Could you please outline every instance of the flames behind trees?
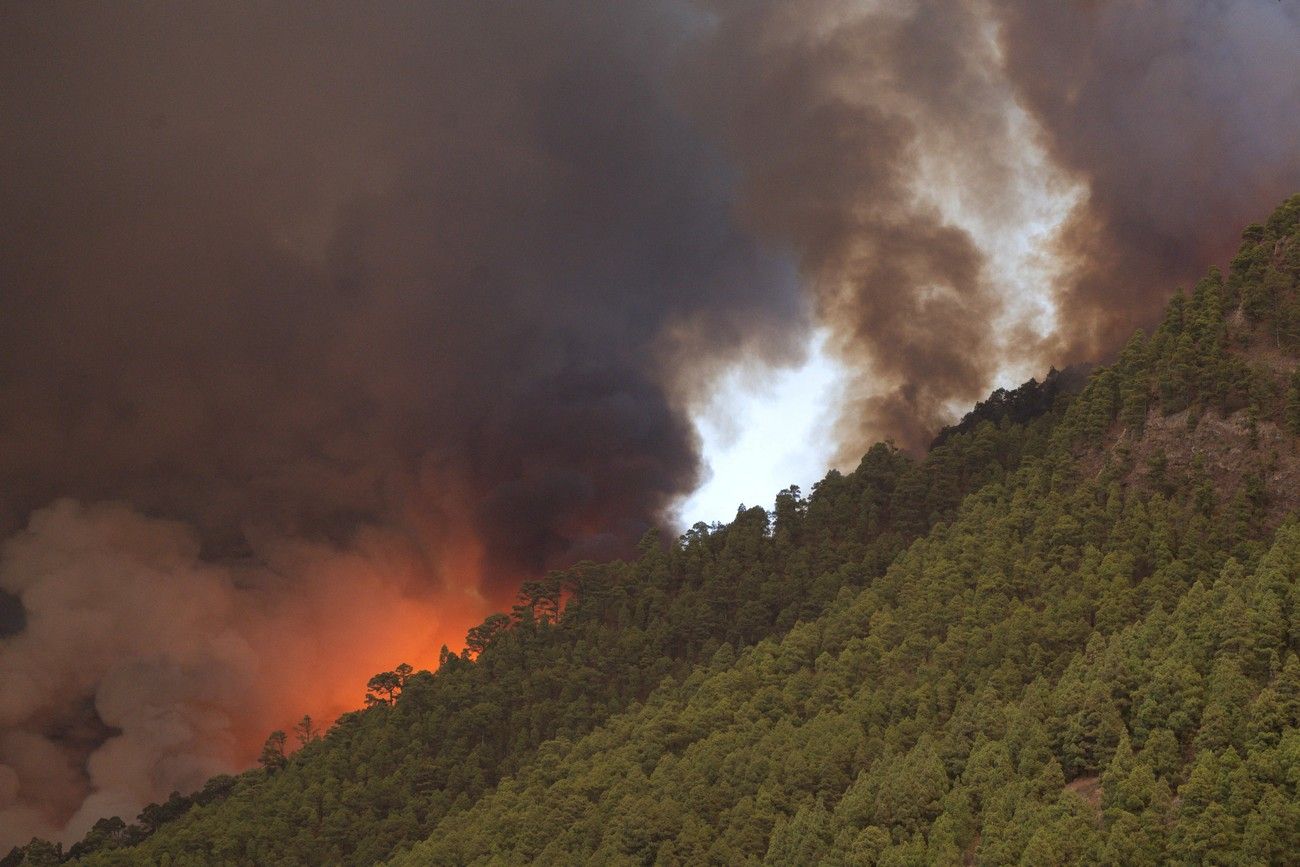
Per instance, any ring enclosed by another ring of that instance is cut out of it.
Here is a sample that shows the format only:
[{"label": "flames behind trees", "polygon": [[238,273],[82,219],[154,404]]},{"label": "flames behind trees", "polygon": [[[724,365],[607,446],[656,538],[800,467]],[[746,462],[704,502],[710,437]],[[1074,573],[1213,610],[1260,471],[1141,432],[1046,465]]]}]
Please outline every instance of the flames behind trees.
[{"label": "flames behind trees", "polygon": [[123,813],[254,760],[268,730],[357,706],[366,678],[403,660],[423,665],[553,564],[624,553],[701,475],[690,409],[728,365],[793,363],[813,323],[825,326],[853,381],[839,430],[847,456],[881,435],[918,447],[1007,369],[1097,357],[1158,309],[1177,282],[1224,255],[1239,224],[1300,185],[1294,82],[1300,79],[1300,24],[1293,4],[1167,0],[1142,4],[979,2],[487,2],[375,8],[319,3],[309,17],[286,7],[11,5],[0,14],[0,197],[0,535],[0,607],[20,612],[0,648],[0,847],[37,833],[77,835],[94,817]]}]

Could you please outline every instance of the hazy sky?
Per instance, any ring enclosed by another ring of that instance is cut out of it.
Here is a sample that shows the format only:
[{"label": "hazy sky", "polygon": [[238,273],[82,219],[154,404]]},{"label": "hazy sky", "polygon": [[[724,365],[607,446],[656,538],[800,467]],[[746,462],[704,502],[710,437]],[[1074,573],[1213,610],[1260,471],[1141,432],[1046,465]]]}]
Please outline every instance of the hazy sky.
[{"label": "hazy sky", "polygon": [[[879,438],[919,454],[939,428],[993,389],[1074,361],[1104,359],[1179,288],[1231,255],[1243,227],[1300,187],[1300,4],[1252,0],[1043,3],[1039,0],[485,0],[415,4],[186,2],[82,3],[0,3],[0,624],[0,848],[39,833],[72,840],[92,822],[249,764],[266,732],[307,712],[325,719],[354,705],[367,676],[403,660],[427,666],[491,610],[508,610],[520,582],[583,559],[628,555],[647,531],[731,517],[739,503],[768,505],[791,482],[807,488],[831,465],[849,468]],[[287,687],[277,671],[311,668]]]}]

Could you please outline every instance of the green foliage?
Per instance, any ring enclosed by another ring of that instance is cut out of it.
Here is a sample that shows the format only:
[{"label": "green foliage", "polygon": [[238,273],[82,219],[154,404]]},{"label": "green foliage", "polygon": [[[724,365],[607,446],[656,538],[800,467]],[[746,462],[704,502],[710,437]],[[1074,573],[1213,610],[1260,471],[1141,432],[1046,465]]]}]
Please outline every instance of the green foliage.
[{"label": "green foliage", "polygon": [[287,739],[285,732],[278,730],[271,732],[264,744],[258,759],[259,764],[269,773],[283,769],[287,763],[287,759],[285,751]]},{"label": "green foliage", "polygon": [[[366,711],[345,715],[321,738],[310,738],[290,757],[271,749],[265,773],[245,774],[219,803],[201,804],[155,834],[136,831],[139,857],[210,860],[370,864],[427,835],[443,817],[465,810],[503,778],[542,758],[539,748],[555,739],[578,739],[612,716],[642,703],[664,682],[681,682],[699,665],[724,667],[737,651],[817,617],[844,595],[875,581],[911,540],[953,517],[969,492],[1006,478],[1027,456],[1043,449],[1069,397],[1061,394],[1057,410],[1043,410],[1024,424],[982,422],[969,432],[954,434],[919,463],[885,444],[872,447],[852,474],[830,473],[806,498],[796,487],[780,492],[772,514],[758,507],[741,510],[729,525],[697,525],[667,547],[648,536],[635,563],[582,564],[525,585],[511,614],[495,614],[469,632],[464,655],[443,654],[437,674],[399,669],[379,673],[366,685]],[[103,852],[88,863],[119,863]]]},{"label": "green foliage", "polygon": [[[954,524],[915,544],[873,587],[836,604],[824,617],[747,650],[731,665],[696,671],[684,681],[665,683],[639,710],[617,717],[581,740],[554,743],[542,762],[525,769],[466,811],[449,817],[396,864],[656,862],[677,858],[683,863],[932,863],[971,851],[981,863],[1161,863],[1223,860],[1253,846],[1265,860],[1296,849],[1299,826],[1284,827],[1299,802],[1291,759],[1300,735],[1278,695],[1295,695],[1297,629],[1294,576],[1300,561],[1300,525],[1286,524],[1263,555],[1250,565],[1224,558],[1214,573],[1188,575],[1181,600],[1169,611],[1157,602],[1140,602],[1133,621],[1103,632],[1090,627],[1089,603],[1078,598],[1073,573],[1135,541],[1111,531],[1161,500],[1133,496],[1109,524],[1099,515],[1100,491],[1088,483],[1049,490],[1041,512],[1007,486],[972,497]],[[1081,549],[1059,545],[1056,503],[1083,513]],[[1153,574],[1133,577],[1141,601]],[[1176,514],[1188,504],[1166,501],[1158,507]],[[1022,471],[1018,483],[1033,483],[1038,467]],[[1174,561],[1187,551],[1175,540]],[[1008,574],[990,583],[992,569]]]},{"label": "green foliage", "polygon": [[1285,414],[1285,420],[1287,428],[1293,435],[1300,436],[1300,368],[1291,377],[1287,392]]},{"label": "green foliage", "polygon": [[[1075,443],[1093,442],[1107,435],[1117,422],[1126,430],[1140,435],[1150,406],[1168,415],[1189,410],[1189,425],[1204,411],[1214,409],[1225,415],[1248,408],[1252,425],[1271,420],[1288,426],[1293,434],[1300,434],[1300,404],[1294,377],[1277,375],[1276,370],[1249,359],[1272,350],[1293,354],[1300,350],[1300,231],[1293,216],[1300,207],[1300,195],[1283,205],[1266,224],[1249,227],[1226,279],[1214,270],[1195,286],[1190,296],[1178,295],[1170,303],[1165,318],[1148,341],[1139,332],[1111,367],[1096,372],[1061,432]],[[1254,347],[1251,353],[1237,352],[1240,347]]]},{"label": "green foliage", "polygon": [[[511,613],[494,615],[469,633],[465,654],[442,653],[438,672],[384,671],[368,684],[367,709],[343,716],[322,738],[298,728],[299,750],[247,773],[146,809],[134,825],[106,819],[70,852],[89,864],[815,864],[1065,864],[1284,863],[1300,849],[1300,526],[1277,522],[1263,469],[1223,480],[1169,444],[1145,443],[1163,413],[1186,412],[1189,427],[1210,411],[1249,421],[1250,436],[1296,424],[1300,380],[1257,358],[1297,350],[1300,196],[1246,234],[1226,278],[1215,272],[1177,299],[1150,338],[1137,334],[1111,366],[1094,371],[1076,397],[1055,378],[996,395],[916,462],[886,444],[873,447],[852,474],[831,473],[806,496],[796,487],[779,493],[773,511],[743,507],[729,525],[697,525],[669,545],[649,535],[634,562],[584,563],[525,585]],[[49,855],[34,842],[13,863]]]}]

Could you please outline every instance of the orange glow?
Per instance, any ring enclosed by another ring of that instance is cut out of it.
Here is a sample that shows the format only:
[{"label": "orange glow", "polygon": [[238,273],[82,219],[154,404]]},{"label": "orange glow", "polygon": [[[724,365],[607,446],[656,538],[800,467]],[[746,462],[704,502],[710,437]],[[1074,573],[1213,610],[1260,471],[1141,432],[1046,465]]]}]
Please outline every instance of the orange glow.
[{"label": "orange glow", "polygon": [[442,645],[459,653],[467,631],[492,611],[491,603],[478,593],[480,552],[477,543],[467,543],[445,552],[436,576],[406,547],[377,535],[364,541],[355,554],[298,547],[287,553],[294,571],[309,570],[312,580],[301,583],[272,610],[259,612],[248,620],[254,624],[249,638],[262,667],[259,689],[248,714],[241,715],[242,730],[234,734],[241,764],[255,757],[270,730],[277,728],[287,731],[306,714],[323,730],[342,714],[362,707],[368,678],[405,662],[420,670],[436,670]]}]

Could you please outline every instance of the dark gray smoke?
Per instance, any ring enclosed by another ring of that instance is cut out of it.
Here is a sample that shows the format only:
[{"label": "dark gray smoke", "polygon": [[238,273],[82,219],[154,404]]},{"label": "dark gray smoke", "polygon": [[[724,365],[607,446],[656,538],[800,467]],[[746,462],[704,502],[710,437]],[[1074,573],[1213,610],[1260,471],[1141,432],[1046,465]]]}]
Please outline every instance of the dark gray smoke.
[{"label": "dark gray smoke", "polygon": [[696,443],[674,386],[680,372],[742,353],[787,355],[803,314],[787,272],[732,225],[729,175],[717,154],[691,130],[664,90],[664,70],[685,27],[672,4],[487,3],[379,9],[344,3],[306,10],[224,4],[115,10],[43,5],[8,9],[1,49],[5,82],[0,281],[9,288],[0,333],[0,473],[10,528],[53,497],[123,498],[149,511],[194,520],[214,551],[241,550],[255,531],[343,537],[364,520],[462,528],[480,534],[504,580],[542,567],[592,535],[634,536],[696,478]]},{"label": "dark gray smoke", "polygon": [[[1041,3],[1012,1],[774,2],[710,3],[716,23],[693,68],[693,105],[742,168],[743,213],[756,233],[794,249],[821,318],[837,330],[841,355],[862,375],[844,425],[848,456],[874,433],[919,448],[957,407],[983,395],[1000,370],[1030,361],[1035,366],[1105,357],[1137,326],[1150,324],[1174,289],[1231,255],[1240,229],[1300,186],[1300,6],[1266,0]],[[1016,239],[1044,230],[1033,202],[1079,200],[1042,254],[1053,261],[1027,284],[1013,285],[997,270],[1012,257]],[[1035,327],[1032,312],[1007,308],[1029,292],[1056,296],[1056,327]],[[1000,230],[985,238],[957,213],[964,209]]]},{"label": "dark gray smoke", "polygon": [[1189,284],[1213,264],[1222,264],[1234,253],[1243,226],[1261,219],[1300,185],[1300,4],[1287,0],[1149,0],[1138,4],[1106,1],[1042,3],[1031,0],[995,0],[1009,75],[1028,108],[1042,125],[1048,150],[1059,166],[1086,186],[1087,200],[1075,213],[1061,240],[1061,255],[1075,265],[1059,296],[1061,326],[1052,352],[1066,360],[1103,356],[1128,337],[1135,325],[1150,324],[1176,286]]},{"label": "dark gray smoke", "polygon": [[569,558],[625,551],[699,475],[697,442],[685,405],[717,366],[736,358],[791,359],[807,316],[790,267],[733,224],[732,172],[677,105],[667,73],[694,20],[680,3],[224,4],[7,4],[0,16],[0,287],[0,531],[16,534],[0,553],[6,620],[27,625],[0,647],[0,848],[33,833],[56,833],[80,803],[71,834],[102,813],[124,813],[249,759],[261,736],[294,708],[272,673],[296,655],[316,690],[289,689],[301,711],[332,708],[416,646],[457,643],[475,617],[508,600],[518,580]]},{"label": "dark gray smoke", "polygon": [[[791,362],[813,321],[826,327],[852,381],[840,435],[846,457],[880,435],[917,447],[1007,371],[1103,355],[1156,312],[1175,285],[1227,256],[1240,228],[1300,186],[1300,17],[1294,3],[1259,0],[1031,3],[1027,1],[482,2],[413,5],[311,4],[6,4],[0,21],[0,536],[0,782],[0,847],[34,833],[67,834],[249,760],[257,738],[295,712],[343,706],[367,674],[459,632],[529,574],[576,557],[622,551],[699,480],[699,453],[688,411],[728,364]],[[286,691],[271,673],[285,664],[316,669],[312,693]],[[1034,299],[1057,302],[1053,326]]]},{"label": "dark gray smoke", "polygon": [[985,270],[985,255],[967,230],[947,218],[919,181],[925,161],[952,167],[984,211],[1014,215],[1019,183],[1017,154],[1021,147],[1009,113],[1010,89],[996,67],[986,21],[974,6],[944,2],[904,4],[848,4],[834,0],[717,4],[718,24],[699,51],[688,80],[709,82],[709,87],[691,89],[697,113],[716,132],[742,170],[743,216],[760,236],[791,247],[798,257],[820,317],[836,330],[838,350],[859,372],[854,401],[845,414],[850,452],[872,435],[891,435],[907,446],[920,447],[950,415],[953,401],[970,402],[985,392],[1003,356],[1003,336],[994,331],[1005,301]]}]

